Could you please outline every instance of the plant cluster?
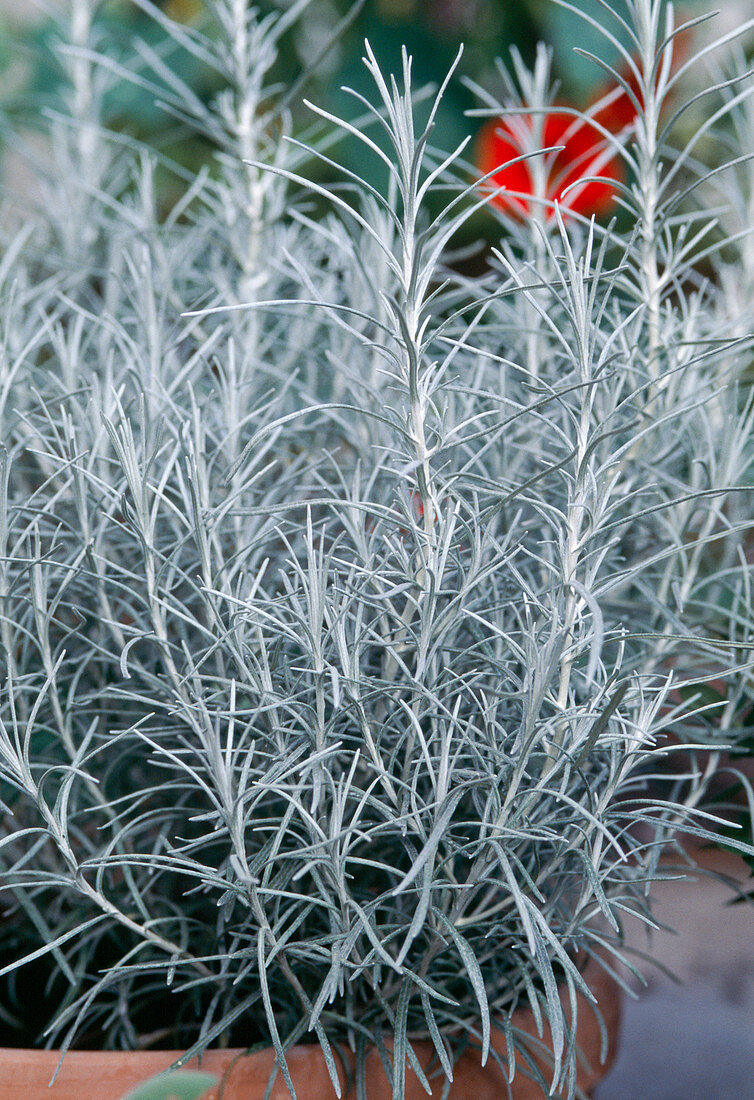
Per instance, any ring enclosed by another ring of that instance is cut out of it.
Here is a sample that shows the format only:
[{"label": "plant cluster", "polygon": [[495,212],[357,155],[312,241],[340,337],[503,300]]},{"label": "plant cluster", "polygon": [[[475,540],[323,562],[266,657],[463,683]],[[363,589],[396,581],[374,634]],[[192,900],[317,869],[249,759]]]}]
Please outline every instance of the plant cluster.
[{"label": "plant cluster", "polygon": [[[385,76],[367,44],[365,62],[375,90],[357,126],[317,109],[307,139],[291,135],[286,92],[268,84],[279,40],[309,0],[263,19],[245,0],[212,0],[212,33],[182,25],[140,0],[176,44],[216,70],[226,89],[209,105],[193,94],[165,54],[145,51],[164,107],[214,144],[214,163],[193,176],[102,126],[102,100],[124,74],[97,30],[97,0],[72,0],[59,56],[69,75],[66,110],[49,118],[49,154],[26,206],[7,201],[0,258],[0,535],[2,968],[8,1027],[26,1011],[15,989],[29,966],[41,968],[51,1009],[41,1031],[56,1045],[177,1046],[274,1044],[285,1080],[287,1048],[316,1039],[333,1069],[340,1049],[353,1049],[361,1096],[366,1049],[378,1046],[401,1100],[407,1064],[439,1095],[466,1045],[572,1096],[576,1049],[559,990],[581,991],[584,954],[617,965],[627,915],[652,923],[648,895],[662,849],[681,833],[709,835],[704,793],[751,697],[752,579],[748,560],[754,408],[745,375],[751,364],[754,278],[751,80],[740,66],[700,92],[683,85],[713,46],[674,67],[675,13],[662,0],[628,0],[625,22],[597,3],[601,30],[622,61],[603,66],[636,113],[618,134],[589,118],[604,147],[618,218],[603,225],[548,193],[547,153],[523,149],[533,189],[515,210],[469,167],[465,149],[434,149],[431,129],[443,92],[414,89],[408,55],[398,75]],[[481,110],[491,117],[545,119],[557,98],[544,48],[531,73],[517,60],[500,102],[487,90]],[[454,248],[460,228],[480,208],[499,221],[500,243],[479,275]],[[347,169],[332,188],[316,182],[321,167],[337,173],[339,133],[355,137],[386,178],[381,189]],[[551,1027],[554,1064],[546,1081],[509,1016],[524,1003]],[[648,783],[682,747],[684,766],[666,800],[653,799]],[[427,1082],[411,1046],[425,1035],[435,1044],[438,1076]],[[164,209],[155,176],[170,172],[182,196]],[[702,687],[712,677],[725,687],[711,704]]]}]

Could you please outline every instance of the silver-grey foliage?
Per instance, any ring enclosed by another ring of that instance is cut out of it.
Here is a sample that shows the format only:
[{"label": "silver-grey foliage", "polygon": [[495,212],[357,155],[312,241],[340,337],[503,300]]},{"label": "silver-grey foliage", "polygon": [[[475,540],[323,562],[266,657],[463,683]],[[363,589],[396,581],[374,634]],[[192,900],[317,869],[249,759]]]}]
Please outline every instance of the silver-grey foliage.
[{"label": "silver-grey foliage", "polygon": [[[462,225],[490,196],[467,171],[464,147],[447,156],[431,146],[435,98],[416,97],[409,58],[394,79],[365,51],[375,93],[356,128],[318,111],[325,132],[311,150],[291,138],[285,101],[266,89],[280,34],[307,2],[264,20],[243,0],[214,0],[212,34],[178,26],[142,0],[180,44],[222,74],[228,89],[207,108],[160,53],[141,47],[139,81],[160,86],[165,106],[217,144],[218,156],[165,214],[154,182],[160,159],[102,129],[101,98],[122,72],[95,29],[96,0],[72,0],[68,30],[69,115],[50,120],[51,167],[22,230],[10,208],[0,258],[0,628],[4,680],[0,705],[1,856],[5,897],[38,936],[5,970],[51,952],[66,993],[46,1035],[60,1045],[101,1032],[110,1046],[137,1045],[150,1007],[171,991],[175,1041],[192,1053],[215,1042],[274,1043],[285,1077],[285,1048],[314,1037],[333,1066],[339,1043],[357,1051],[394,1039],[394,1095],[400,1099],[415,1036],[435,1042],[442,1082],[465,1043],[489,1049],[491,1029],[506,1029],[509,1071],[536,1073],[529,1046],[504,1023],[515,1006],[530,1003],[552,1026],[555,1063],[545,1087],[573,1095],[575,1051],[557,988],[583,989],[577,951],[618,959],[626,914],[650,921],[647,894],[662,843],[711,826],[700,806],[751,692],[751,570],[742,546],[751,515],[752,401],[744,373],[751,365],[752,293],[752,82],[721,67],[693,134],[678,99],[691,60],[673,69],[673,11],[659,0],[628,0],[630,24],[603,17],[635,63],[642,109],[633,132],[606,136],[630,167],[617,222],[605,227],[544,205],[523,222],[498,211],[507,231],[485,275],[461,275],[446,260]],[[335,171],[334,127],[351,131],[387,174],[383,191],[344,171],[336,188],[306,181]],[[541,52],[533,75],[516,62],[506,90],[525,109],[550,103],[549,58]],[[648,775],[666,768],[669,732],[694,743],[666,801],[647,796]],[[727,685],[716,706],[702,688],[711,676]],[[488,114],[509,109],[486,93]]]}]

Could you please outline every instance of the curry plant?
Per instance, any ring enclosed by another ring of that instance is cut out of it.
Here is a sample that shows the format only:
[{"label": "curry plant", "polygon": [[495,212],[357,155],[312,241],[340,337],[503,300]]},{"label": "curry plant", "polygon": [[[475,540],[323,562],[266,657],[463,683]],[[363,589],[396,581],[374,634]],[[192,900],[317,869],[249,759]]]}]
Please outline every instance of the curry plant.
[{"label": "curry plant", "polygon": [[[137,80],[216,147],[216,158],[194,177],[103,126],[102,102],[126,68],[97,30],[97,0],[72,0],[65,49],[71,95],[49,122],[49,158],[26,204],[8,201],[1,261],[0,637],[4,680],[0,707],[4,976],[42,967],[51,1004],[42,1039],[54,1044],[185,1047],[183,1063],[210,1044],[271,1045],[293,1096],[285,1053],[295,1042],[319,1042],[338,1094],[337,1061],[350,1048],[362,1099],[366,1051],[378,1047],[399,1100],[411,1065],[431,1095],[443,1095],[464,1048],[573,1097],[577,1048],[560,993],[575,1007],[585,956],[618,971],[627,916],[652,924],[650,894],[663,848],[715,831],[705,792],[751,695],[751,570],[745,550],[751,512],[753,405],[747,380],[752,348],[751,243],[750,76],[709,46],[673,62],[681,27],[661,0],[628,0],[625,20],[604,4],[565,5],[604,31],[612,92],[572,119],[593,134],[585,164],[614,195],[615,218],[599,221],[546,185],[537,144],[511,157],[541,183],[511,207],[498,164],[482,178],[470,168],[470,147],[435,149],[431,129],[444,89],[415,89],[408,55],[399,74],[386,74],[366,44],[373,98],[356,98],[356,124],[313,106],[309,137],[290,132],[290,91],[270,84],[279,38],[308,0],[263,18],[244,0],[213,0],[205,23],[187,27],[140,0],[179,46],[221,74],[228,87],[209,105],[192,94],[168,54],[140,46]],[[561,111],[544,48],[530,74],[518,56],[500,91],[483,90],[485,114],[519,122]],[[475,276],[455,247],[466,221],[483,216],[500,220],[500,244]],[[552,1069],[543,1077],[535,1043],[509,1023],[522,1004],[552,1031]],[[365,176],[338,166],[338,135],[362,142]],[[678,752],[672,799],[655,799],[648,784]],[[431,1039],[438,1057],[428,1077],[412,1049],[416,1038]],[[604,108],[622,96],[632,104],[626,125],[611,129]],[[693,84],[708,56],[719,67],[706,91]]]}]

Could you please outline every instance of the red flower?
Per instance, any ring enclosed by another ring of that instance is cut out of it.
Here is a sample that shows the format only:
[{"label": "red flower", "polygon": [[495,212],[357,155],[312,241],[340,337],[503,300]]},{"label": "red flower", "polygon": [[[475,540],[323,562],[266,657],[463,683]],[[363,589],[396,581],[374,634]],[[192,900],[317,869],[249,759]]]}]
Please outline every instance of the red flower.
[{"label": "red flower", "polygon": [[[619,71],[623,83],[603,84],[592,98],[585,117],[577,117],[572,104],[555,104],[542,120],[525,113],[490,120],[482,127],[477,138],[476,162],[481,174],[487,176],[485,187],[506,189],[489,197],[493,204],[519,217],[538,211],[548,221],[555,213],[551,204],[557,201],[564,212],[569,210],[585,216],[603,215],[611,209],[617,188],[609,181],[622,182],[625,176],[623,163],[608,135],[619,136],[637,121],[637,106],[643,105],[640,81],[635,66],[625,60]],[[688,54],[690,33],[688,29],[674,36],[668,61],[671,72],[676,71]],[[552,146],[563,146],[558,151],[508,164],[511,160]],[[600,177],[599,181],[577,183],[590,177]]]},{"label": "red flower", "polygon": [[[609,182],[591,181],[578,186],[578,181],[594,175],[621,182],[624,177],[622,162],[599,129],[585,119],[573,117],[572,109],[557,104],[543,119],[540,138],[534,139],[535,119],[525,114],[490,120],[480,131],[477,141],[477,166],[483,175],[492,174],[486,182],[489,187],[504,187],[505,191],[490,196],[492,203],[518,216],[528,215],[533,209],[549,220],[553,215],[553,208],[540,201],[559,202],[562,208],[587,216],[605,214],[612,205],[615,189]],[[542,165],[536,166],[532,157],[507,166],[506,163],[538,147],[563,146],[559,151],[544,154]],[[617,133],[624,126],[612,127],[609,105],[595,116],[600,125]],[[623,122],[625,104],[620,102],[619,123]]]}]

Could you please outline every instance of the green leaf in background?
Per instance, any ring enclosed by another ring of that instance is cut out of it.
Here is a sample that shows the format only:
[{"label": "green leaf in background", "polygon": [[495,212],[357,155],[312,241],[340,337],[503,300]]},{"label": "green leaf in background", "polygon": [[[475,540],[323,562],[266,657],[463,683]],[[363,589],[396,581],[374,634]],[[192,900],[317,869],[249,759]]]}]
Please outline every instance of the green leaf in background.
[{"label": "green leaf in background", "polygon": [[217,1080],[216,1076],[202,1072],[175,1071],[167,1074],[163,1073],[151,1079],[127,1094],[122,1100],[198,1100]]},{"label": "green leaf in background", "polygon": [[[719,707],[726,701],[726,696],[710,683],[703,682],[679,687],[678,692],[684,702],[691,702],[695,705],[695,709]],[[717,712],[712,711],[713,715]]]}]

